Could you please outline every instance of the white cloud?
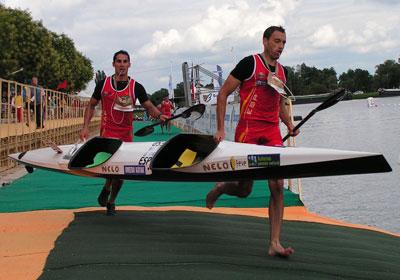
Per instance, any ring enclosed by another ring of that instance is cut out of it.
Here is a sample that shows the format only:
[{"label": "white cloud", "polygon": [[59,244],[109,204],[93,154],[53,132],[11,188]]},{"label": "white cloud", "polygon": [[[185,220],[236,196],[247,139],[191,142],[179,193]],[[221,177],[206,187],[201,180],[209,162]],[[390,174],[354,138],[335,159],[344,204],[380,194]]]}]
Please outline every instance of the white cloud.
[{"label": "white cloud", "polygon": [[[169,80],[169,76],[163,76],[158,78],[157,77],[157,81],[166,85],[168,85]],[[167,86],[163,87],[166,88],[167,88]]]},{"label": "white cloud", "polygon": [[389,48],[395,48],[396,42],[389,37],[392,28],[386,25],[381,25],[374,21],[366,21],[363,26],[356,27],[357,29],[349,28],[351,29],[340,29],[336,31],[331,24],[320,26],[310,37],[309,35],[308,40],[314,48],[318,49],[325,48],[335,48],[339,47],[351,50],[358,53],[367,53],[374,52]]},{"label": "white cloud", "polygon": [[372,21],[368,21],[365,26],[363,31],[358,33],[352,30],[346,38],[349,47],[351,47],[354,51],[362,53],[369,53],[373,52],[382,51],[385,49],[395,47],[395,43],[390,37],[391,28],[385,25],[378,24],[377,22]]},{"label": "white cloud", "polygon": [[155,56],[159,54],[162,50],[171,48],[175,45],[178,45],[182,43],[183,39],[182,37],[177,30],[171,28],[168,32],[164,33],[161,31],[157,31],[153,33],[152,39],[152,43],[148,44],[141,48],[140,53],[145,56]]},{"label": "white cloud", "polygon": [[356,67],[365,67],[373,73],[374,66],[388,59],[395,59],[399,56],[400,32],[399,1],[361,0],[357,1],[339,0],[334,1],[312,0],[204,0],[200,1],[186,0],[130,0],[97,1],[81,0],[0,0],[4,4],[9,7],[17,7],[30,10],[34,20],[41,20],[46,28],[58,33],[64,33],[74,41],[77,48],[93,61],[94,68],[104,70],[108,75],[114,71],[111,65],[112,54],[119,49],[127,49],[134,61],[130,73],[142,83],[150,93],[168,85],[167,76],[173,63],[174,84],[182,80],[181,65],[184,61],[202,63],[211,70],[215,70],[215,64],[223,65],[225,77],[239,59],[250,54],[262,51],[261,36],[266,27],[272,24],[285,26],[287,34],[287,46],[281,58],[282,63],[291,66],[303,63],[318,67],[329,67],[334,66],[338,73]]},{"label": "white cloud", "polygon": [[314,34],[311,35],[308,39],[314,47],[318,48],[325,47],[330,47],[337,46],[339,42],[338,41],[338,35],[335,31],[332,25],[324,25],[317,29]]},{"label": "white cloud", "polygon": [[[147,57],[155,57],[164,53],[170,53],[187,52],[187,50],[203,52],[208,51],[214,52],[220,49],[219,44],[224,41],[253,40],[256,35],[260,36],[257,40],[261,40],[261,36],[266,27],[270,25],[283,25],[285,22],[284,18],[289,12],[295,8],[298,1],[287,0],[285,1],[272,1],[236,1],[228,4],[223,4],[219,6],[212,5],[206,11],[199,22],[179,31],[175,29],[171,29],[165,32],[161,31],[156,31],[153,35],[152,41],[141,48],[139,53]],[[256,8],[255,4],[260,4]],[[248,3],[252,2],[253,6]]]}]

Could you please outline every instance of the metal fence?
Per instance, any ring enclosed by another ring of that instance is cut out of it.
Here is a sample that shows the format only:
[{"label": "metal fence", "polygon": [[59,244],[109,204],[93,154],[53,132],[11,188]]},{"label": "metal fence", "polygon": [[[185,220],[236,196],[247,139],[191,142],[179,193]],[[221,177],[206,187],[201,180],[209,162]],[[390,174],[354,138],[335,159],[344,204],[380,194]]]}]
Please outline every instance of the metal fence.
[{"label": "metal fence", "polygon": [[[1,110],[0,117],[0,172],[13,167],[17,164],[11,160],[7,158],[10,153],[20,152],[39,148],[45,146],[45,142],[49,140],[57,144],[67,144],[76,142],[78,135],[83,123],[84,110],[90,99],[53,90],[20,83],[0,78],[0,106]],[[99,131],[99,127],[100,119],[95,117],[91,123],[90,128],[91,133],[95,133]]]}]

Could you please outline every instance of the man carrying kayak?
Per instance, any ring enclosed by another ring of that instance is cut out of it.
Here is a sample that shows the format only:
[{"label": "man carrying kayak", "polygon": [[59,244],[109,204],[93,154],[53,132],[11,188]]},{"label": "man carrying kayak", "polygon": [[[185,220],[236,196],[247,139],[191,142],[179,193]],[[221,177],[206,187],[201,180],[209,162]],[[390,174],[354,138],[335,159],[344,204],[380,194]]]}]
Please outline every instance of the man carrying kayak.
[{"label": "man carrying kayak", "polygon": [[[226,111],[227,97],[240,86],[240,116],[235,135],[235,141],[239,142],[270,146],[283,146],[279,125],[279,119],[286,125],[291,135],[297,135],[298,131],[293,132],[294,125],[291,120],[285,104],[284,85],[286,83],[287,71],[278,61],[286,43],[286,36],[284,28],[280,26],[271,26],[264,31],[263,40],[264,51],[259,54],[250,55],[241,60],[232,71],[222,87],[217,98],[217,131],[214,136],[215,141],[220,142],[225,138],[224,119]],[[287,257],[295,252],[291,247],[284,248],[280,242],[280,237],[284,206],[283,201],[283,179],[269,179],[268,184],[271,193],[269,205],[270,239],[268,254],[272,256],[280,256]],[[232,182],[218,182],[206,197],[206,204],[209,209],[213,208],[216,201],[223,194],[241,197],[246,197],[252,192],[253,181],[243,181]]]}]

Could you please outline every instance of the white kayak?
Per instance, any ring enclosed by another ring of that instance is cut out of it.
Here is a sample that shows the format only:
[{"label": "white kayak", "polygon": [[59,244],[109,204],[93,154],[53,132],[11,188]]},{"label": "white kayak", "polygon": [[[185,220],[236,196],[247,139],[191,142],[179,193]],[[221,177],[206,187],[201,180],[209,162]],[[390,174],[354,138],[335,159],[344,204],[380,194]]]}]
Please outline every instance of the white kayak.
[{"label": "white kayak", "polygon": [[372,173],[387,172],[392,170],[383,155],[374,153],[314,148],[288,147],[272,147],[226,141],[215,143],[211,135],[180,134],[165,142],[142,142],[126,143],[117,139],[96,137],[81,145],[67,145],[59,146],[60,151],[56,152],[54,147],[48,147],[10,155],[10,157],[27,166],[47,169],[65,173],[93,177],[116,178],[131,180],[190,181],[224,181],[244,179],[293,178]]}]

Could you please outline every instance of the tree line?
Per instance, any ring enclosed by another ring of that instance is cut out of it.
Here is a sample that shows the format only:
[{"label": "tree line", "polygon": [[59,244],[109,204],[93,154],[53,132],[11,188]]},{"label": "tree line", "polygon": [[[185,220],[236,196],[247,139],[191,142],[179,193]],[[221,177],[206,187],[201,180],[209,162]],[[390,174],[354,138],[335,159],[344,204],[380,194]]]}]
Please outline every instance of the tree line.
[{"label": "tree line", "polygon": [[65,91],[72,92],[76,92],[84,89],[93,76],[93,68],[90,60],[76,49],[73,40],[69,38],[64,34],[60,34],[47,30],[43,25],[41,21],[34,21],[29,11],[7,8],[0,3],[0,77],[28,84],[32,76],[37,76],[41,85],[47,88],[54,89],[63,81],[67,80],[67,88]]},{"label": "tree line", "polygon": [[371,75],[367,70],[359,69],[350,69],[346,72],[342,73],[337,79],[337,74],[333,67],[320,70],[315,67],[310,67],[304,64],[304,63],[295,67],[287,67],[288,71],[288,87],[292,90],[295,95],[301,95],[320,94],[330,92],[339,87],[344,88],[351,92],[359,91],[370,92],[376,92],[380,88],[400,88],[400,64],[392,60],[386,60],[385,62],[376,66],[374,75]]}]

